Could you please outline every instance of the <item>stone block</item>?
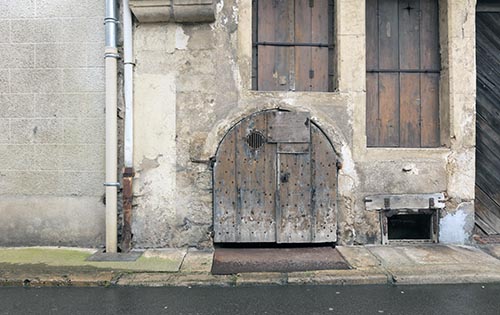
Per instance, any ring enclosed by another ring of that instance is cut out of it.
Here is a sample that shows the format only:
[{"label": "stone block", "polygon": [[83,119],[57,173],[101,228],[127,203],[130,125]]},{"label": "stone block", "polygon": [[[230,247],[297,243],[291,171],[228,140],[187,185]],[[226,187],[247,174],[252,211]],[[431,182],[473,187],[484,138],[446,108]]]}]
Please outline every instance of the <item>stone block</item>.
[{"label": "stone block", "polygon": [[198,74],[200,75],[185,74],[181,73],[178,78],[176,87],[178,92],[206,92],[214,90],[217,82],[213,74]]},{"label": "stone block", "polygon": [[215,50],[204,50],[192,51],[191,50],[187,51],[177,52],[176,55],[178,62],[179,66],[177,67],[178,71],[184,75],[190,75],[195,76],[199,74],[203,74],[208,75],[216,73],[216,64],[210,61],[216,59]]},{"label": "stone block", "polygon": [[62,29],[59,40],[65,42],[104,42],[105,35],[104,32],[104,25],[102,17],[91,17],[87,18],[70,18],[61,20],[61,25]]},{"label": "stone block", "polygon": [[100,43],[87,43],[85,48],[86,66],[89,67],[104,67],[104,54],[105,46],[104,42]]},{"label": "stone block", "polygon": [[0,93],[8,93],[10,89],[9,70],[0,70]]},{"label": "stone block", "polygon": [[357,165],[358,173],[362,191],[378,194],[409,194],[442,192],[447,190],[447,183],[446,162],[442,160],[428,160],[422,159],[420,160],[402,160],[382,161],[360,162]]},{"label": "stone block", "polygon": [[84,67],[87,65],[86,54],[86,44],[82,43],[73,43],[69,44],[61,43],[45,43],[41,44],[36,44],[35,48],[36,54],[36,68],[69,68]]},{"label": "stone block", "polygon": [[0,201],[0,236],[0,246],[54,245],[65,246],[79,246],[96,247],[102,245],[104,241],[104,213],[104,205],[99,197],[73,197],[41,196],[1,196]]},{"label": "stone block", "polygon": [[102,196],[104,192],[104,188],[103,184],[105,180],[105,176],[104,171],[100,172],[67,171],[63,172],[58,172],[58,188],[49,194],[60,195],[85,196]]},{"label": "stone block", "polygon": [[91,13],[87,11],[88,6],[86,1],[60,0],[56,1],[52,0],[37,0],[36,11],[37,17],[47,18],[54,17],[76,17],[87,16]]},{"label": "stone block", "polygon": [[13,18],[29,18],[35,16],[36,0],[3,0],[0,4],[0,11],[4,17]]},{"label": "stone block", "polygon": [[100,92],[104,91],[104,69],[100,68],[88,68],[84,69],[62,69],[62,87],[63,91],[68,92]]},{"label": "stone block", "polygon": [[175,51],[175,42],[176,26],[172,24],[139,24],[136,29],[134,35],[134,47],[136,52],[141,51],[149,51],[151,50],[172,53]]},{"label": "stone block", "polygon": [[448,36],[451,38],[468,38],[473,39],[475,36],[475,9],[476,1],[447,1],[447,14]]},{"label": "stone block", "polygon": [[34,157],[34,150],[33,145],[0,145],[0,161],[2,161],[0,168],[2,170],[20,170],[24,171],[32,169]]},{"label": "stone block", "polygon": [[10,142],[10,120],[8,119],[0,119],[0,143],[6,143]]},{"label": "stone block", "polygon": [[[0,43],[9,43],[10,41],[10,30],[11,20],[0,20]],[[1,12],[5,12],[2,10],[0,10]]]},{"label": "stone block", "polygon": [[34,45],[30,44],[0,44],[0,68],[30,68],[34,66]]},{"label": "stone block", "polygon": [[105,122],[103,118],[98,118],[94,119],[88,118],[83,119],[64,119],[63,123],[64,143],[69,144],[104,144],[105,140]]},{"label": "stone block", "polygon": [[104,169],[104,155],[105,149],[103,145],[36,145],[34,148],[35,155],[34,162],[34,167],[38,170],[65,170],[69,171],[73,170],[86,171],[93,171],[102,172]]},{"label": "stone block", "polygon": [[176,144],[175,140],[176,130],[176,107],[175,78],[171,75],[136,75],[136,80],[135,107],[134,118],[137,123],[135,127],[135,137],[142,140],[137,145],[134,152],[137,163],[146,157],[153,158],[160,154],[165,155],[170,152],[175,152]]},{"label": "stone block", "polygon": [[148,74],[151,75],[164,75],[175,74],[177,69],[178,65],[177,61],[173,58],[171,54],[165,52],[159,51],[141,51],[136,57],[136,63],[135,74],[138,75]]},{"label": "stone block", "polygon": [[12,171],[2,171],[0,178],[0,195],[10,195],[14,196],[25,195],[56,195],[59,189],[59,176],[53,172],[20,171]]},{"label": "stone block", "polygon": [[104,93],[72,94],[61,94],[35,94],[35,101],[34,112],[37,117],[47,117],[70,118],[100,118],[104,117],[104,110],[105,106]]},{"label": "stone block", "polygon": [[105,1],[95,0],[88,0],[86,4],[86,14],[87,12],[88,16],[92,16],[95,17],[100,16],[104,17],[105,13]]},{"label": "stone block", "polygon": [[58,69],[12,69],[10,72],[10,86],[11,92],[16,93],[43,92],[41,93],[52,92],[57,92],[61,90],[62,82],[62,72]]},{"label": "stone block", "polygon": [[15,43],[32,43],[55,42],[61,40],[62,28],[61,20],[57,19],[23,19],[12,22],[11,29],[11,41]]},{"label": "stone block", "polygon": [[70,145],[68,146],[63,146],[61,155],[63,158],[60,163],[60,169],[65,170],[73,170],[92,171],[103,172],[105,163],[105,145]]},{"label": "stone block", "polygon": [[189,37],[188,48],[191,50],[201,50],[214,49],[215,45],[215,41],[214,37],[215,33],[209,25],[203,24],[202,25],[198,25],[190,27],[184,26],[184,29]]},{"label": "stone block", "polygon": [[0,102],[2,109],[0,112],[0,117],[9,118],[28,118],[33,116],[34,112],[34,94],[2,94],[0,97]]},{"label": "stone block", "polygon": [[62,121],[55,119],[11,119],[11,142],[15,144],[40,143],[61,143],[63,139],[63,126]]},{"label": "stone block", "polygon": [[189,248],[185,257],[182,263],[181,269],[180,271],[184,273],[204,273],[208,274],[211,270],[213,258],[213,251],[204,251],[198,250],[194,248]]},{"label": "stone block", "polygon": [[366,71],[365,48],[365,40],[364,36],[358,35],[337,35],[338,47],[338,53],[340,56],[338,63],[338,89],[341,91],[364,91],[366,84]]},{"label": "stone block", "polygon": [[449,197],[466,200],[474,200],[475,182],[475,151],[474,147],[470,147],[466,150],[452,152],[448,157],[447,169],[448,175],[448,187],[447,192]]},{"label": "stone block", "polygon": [[336,2],[336,17],[335,15],[336,23],[337,35],[365,35],[365,0],[341,0]]}]

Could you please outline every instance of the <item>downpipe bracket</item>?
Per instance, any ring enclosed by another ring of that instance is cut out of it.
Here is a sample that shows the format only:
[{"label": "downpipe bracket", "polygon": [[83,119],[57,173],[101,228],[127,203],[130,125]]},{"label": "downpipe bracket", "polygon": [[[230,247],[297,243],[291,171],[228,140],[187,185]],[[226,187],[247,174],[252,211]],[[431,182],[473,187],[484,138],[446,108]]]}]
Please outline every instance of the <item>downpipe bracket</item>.
[{"label": "downpipe bracket", "polygon": [[114,187],[121,188],[121,183],[117,182],[107,182],[103,184],[104,186],[109,187]]}]

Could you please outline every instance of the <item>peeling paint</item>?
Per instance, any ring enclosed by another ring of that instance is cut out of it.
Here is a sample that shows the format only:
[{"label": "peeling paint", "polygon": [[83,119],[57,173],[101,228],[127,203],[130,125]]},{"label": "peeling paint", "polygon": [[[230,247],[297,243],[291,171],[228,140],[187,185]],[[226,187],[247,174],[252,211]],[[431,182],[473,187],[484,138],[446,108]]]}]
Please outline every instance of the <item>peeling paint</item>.
[{"label": "peeling paint", "polygon": [[152,159],[145,157],[144,156],[140,164],[140,168],[139,171],[148,171],[148,170],[156,168],[160,166],[159,161],[158,163],[158,158],[162,156],[163,155],[159,155]]},{"label": "peeling paint", "polygon": [[181,26],[177,26],[175,36],[175,48],[178,50],[186,50],[188,45],[188,42],[190,37],[189,36],[185,34],[183,29]]},{"label": "peeling paint", "polygon": [[474,223],[474,208],[472,202],[466,202],[458,205],[456,212],[445,215],[445,217],[440,220],[439,228],[439,240],[441,243],[454,244],[465,244],[470,242],[470,225]]}]

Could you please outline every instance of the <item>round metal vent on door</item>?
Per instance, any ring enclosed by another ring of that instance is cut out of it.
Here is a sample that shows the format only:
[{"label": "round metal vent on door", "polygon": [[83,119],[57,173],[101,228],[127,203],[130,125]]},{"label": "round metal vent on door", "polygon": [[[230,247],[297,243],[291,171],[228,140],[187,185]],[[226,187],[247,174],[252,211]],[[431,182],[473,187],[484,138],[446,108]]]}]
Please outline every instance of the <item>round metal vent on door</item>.
[{"label": "round metal vent on door", "polygon": [[263,146],[265,142],[265,138],[260,132],[256,131],[252,131],[246,138],[246,141],[250,148],[254,149],[254,150],[258,149]]}]

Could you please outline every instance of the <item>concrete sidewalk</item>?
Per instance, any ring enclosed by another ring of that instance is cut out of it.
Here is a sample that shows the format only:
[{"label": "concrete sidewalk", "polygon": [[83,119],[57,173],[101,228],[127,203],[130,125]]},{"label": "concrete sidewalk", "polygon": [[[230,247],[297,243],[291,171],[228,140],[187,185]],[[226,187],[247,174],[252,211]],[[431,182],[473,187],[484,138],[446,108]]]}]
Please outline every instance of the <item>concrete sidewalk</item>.
[{"label": "concrete sidewalk", "polygon": [[23,286],[97,286],[120,285],[154,286],[239,285],[272,284],[329,284],[342,285],[365,284],[483,283],[500,282],[500,245],[468,246],[458,246],[428,244],[422,245],[388,246],[341,246],[337,247],[352,267],[350,270],[329,270],[281,273],[247,273],[228,276],[215,276],[210,274],[213,252],[193,249],[170,249],[144,250],[136,261],[119,262],[101,261],[86,261],[97,251],[90,249],[42,247],[16,248],[0,248],[0,285]]}]

